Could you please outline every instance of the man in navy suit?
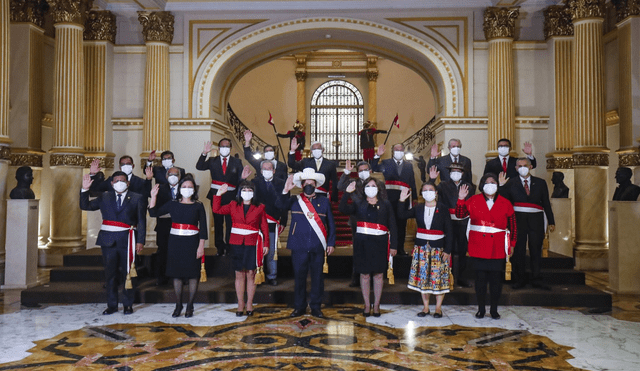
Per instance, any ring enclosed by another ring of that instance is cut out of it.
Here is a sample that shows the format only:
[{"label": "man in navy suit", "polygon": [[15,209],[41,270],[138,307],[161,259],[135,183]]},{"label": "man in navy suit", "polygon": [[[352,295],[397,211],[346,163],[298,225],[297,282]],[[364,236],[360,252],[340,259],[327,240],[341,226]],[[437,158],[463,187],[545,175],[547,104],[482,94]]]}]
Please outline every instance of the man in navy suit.
[{"label": "man in navy suit", "polygon": [[384,160],[379,164],[380,157],[384,154],[385,149],[384,145],[379,146],[377,153],[372,161],[371,166],[372,170],[378,172],[382,172],[384,176],[386,189],[389,201],[392,205],[392,209],[395,215],[397,231],[397,255],[406,255],[404,248],[404,244],[406,232],[406,220],[399,217],[397,213],[400,194],[403,189],[408,188],[411,190],[411,197],[413,201],[417,200],[417,194],[414,173],[412,164],[404,160],[405,150],[403,144],[396,144],[392,147],[393,151],[393,158]]},{"label": "man in navy suit", "polygon": [[[492,159],[487,161],[483,174],[492,173],[498,175],[503,172],[505,173],[507,178],[513,178],[518,176],[518,173],[516,169],[516,158],[510,156],[511,146],[511,140],[503,138],[498,141],[498,157]],[[532,146],[530,142],[525,142],[523,150],[526,156],[530,161],[533,169],[537,167],[537,162],[532,153]]]},{"label": "man in navy suit", "polygon": [[[175,158],[173,152],[169,151],[163,151],[161,154],[161,166],[152,166],[154,161],[156,157],[156,152],[155,150],[150,153],[145,167],[152,167],[153,173],[153,177],[157,184],[167,184],[166,174],[169,169],[174,167],[175,162]],[[180,173],[179,175],[182,179],[185,175],[185,170],[179,167],[176,167]]]},{"label": "man in navy suit", "polygon": [[[101,246],[105,273],[108,307],[103,311],[104,316],[118,311],[118,282],[125,282],[118,279],[118,275],[125,275],[136,255],[132,252],[133,247],[139,253],[144,247],[146,232],[146,222],[147,202],[145,197],[129,190],[129,183],[127,175],[123,172],[117,171],[112,175],[111,180],[112,191],[107,191],[90,201],[88,192],[93,182],[88,174],[83,177],[82,189],[80,195],[80,209],[87,211],[100,210],[103,218],[102,226],[95,243]],[[125,315],[133,313],[134,289],[128,289],[124,288],[122,300]],[[131,230],[135,230],[135,247],[128,245]]]},{"label": "man in navy suit", "polygon": [[[472,164],[470,159],[460,154],[462,144],[460,139],[451,138],[448,143],[449,155],[441,157],[438,157],[439,153],[437,144],[434,144],[431,148],[431,156],[426,168],[431,170],[432,166],[436,166],[441,182],[447,182],[449,179],[449,167],[455,163],[461,165],[463,169],[463,177],[461,181],[465,183],[472,183]],[[425,169],[419,169],[421,170],[421,174],[426,173]],[[421,180],[425,182],[426,180],[424,176]]]},{"label": "man in navy suit", "polygon": [[533,167],[529,158],[523,157],[516,160],[517,177],[510,178],[504,183],[505,179],[501,175],[499,193],[513,203],[516,214],[517,232],[517,242],[513,254],[513,267],[514,281],[513,288],[518,289],[526,286],[526,250],[528,241],[530,258],[531,280],[531,286],[549,290],[549,286],[545,285],[542,281],[540,266],[542,251],[542,246],[545,235],[545,215],[549,225],[549,231],[553,232],[555,228],[554,216],[550,204],[548,188],[544,179],[531,176],[530,172]]},{"label": "man in navy suit", "polygon": [[[145,168],[145,179],[136,176],[132,172],[135,166],[132,156],[124,155],[119,160],[120,171],[125,173],[128,179],[129,187],[128,187],[131,191],[142,195],[148,199],[150,197],[152,173],[150,168]],[[95,159],[90,166],[90,175],[93,180],[90,191],[95,192],[113,191],[113,176],[106,179],[100,177],[98,173],[100,173],[99,159]]]},{"label": "man in navy suit", "polygon": [[[196,169],[202,171],[210,170],[212,184],[207,196],[213,203],[213,197],[222,184],[228,184],[228,191],[222,195],[221,201],[221,205],[225,205],[235,200],[238,186],[242,180],[246,179],[250,175],[250,170],[248,166],[243,169],[241,160],[230,155],[232,145],[231,140],[227,138],[223,138],[218,143],[219,151],[220,155],[206,159],[208,154],[212,149],[212,143],[209,141],[205,143],[203,151],[196,164]],[[231,216],[213,213],[215,238],[215,244],[218,256],[224,255],[228,245],[228,239],[231,233]]]},{"label": "man in navy suit", "polygon": [[[323,318],[321,307],[324,288],[323,265],[325,254],[330,255],[334,250],[336,235],[336,231],[330,203],[326,197],[318,197],[315,192],[316,188],[325,182],[325,175],[316,172],[311,168],[307,168],[303,172],[294,174],[288,178],[284,188],[277,200],[277,206],[284,211],[291,211],[291,223],[287,243],[287,247],[291,252],[295,280],[294,297],[294,310],[290,316],[295,317],[304,315],[307,307],[306,290],[308,272],[311,277],[311,288],[309,305],[313,316]],[[288,194],[295,184],[304,189],[301,195],[289,197]]]},{"label": "man in navy suit", "polygon": [[[276,152],[274,146],[267,144],[264,148],[264,160],[270,161],[273,165],[273,170],[275,178],[281,179],[284,185],[288,175],[288,170],[286,164],[277,160],[275,157]],[[256,159],[253,155],[250,144],[252,137],[252,133],[250,130],[246,130],[244,134],[245,139],[244,152],[245,160],[249,162],[255,169],[258,173],[261,172],[261,166],[262,160]]]},{"label": "man in navy suit", "polygon": [[337,185],[338,181],[337,174],[337,166],[335,161],[329,160],[323,157],[324,148],[320,142],[315,142],[311,143],[311,158],[304,158],[299,161],[295,161],[295,151],[298,146],[296,138],[291,139],[291,145],[288,160],[288,166],[294,170],[298,171],[302,171],[307,168],[312,168],[316,171],[324,175],[326,180],[324,184],[316,188],[316,195],[321,196],[329,195],[329,191],[333,201],[338,202],[338,190]]},{"label": "man in navy suit", "polygon": [[[155,226],[157,247],[156,258],[156,269],[155,271],[157,280],[156,285],[161,286],[168,284],[168,279],[165,275],[167,261],[168,247],[168,241],[172,224],[170,214],[161,215],[156,218],[156,228]],[[170,167],[163,178],[167,179],[167,183],[160,184],[156,204],[158,209],[168,202],[175,200],[178,193],[179,182],[182,177],[179,167]]]}]

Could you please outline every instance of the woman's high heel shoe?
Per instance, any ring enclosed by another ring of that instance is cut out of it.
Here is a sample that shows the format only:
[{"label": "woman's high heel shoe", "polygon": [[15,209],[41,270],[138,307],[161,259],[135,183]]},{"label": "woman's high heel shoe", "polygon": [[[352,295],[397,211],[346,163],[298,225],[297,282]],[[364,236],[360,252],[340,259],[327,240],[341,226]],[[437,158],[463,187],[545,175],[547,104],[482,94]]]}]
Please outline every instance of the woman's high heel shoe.
[{"label": "woman's high heel shoe", "polygon": [[174,311],[172,315],[173,318],[176,318],[180,316],[183,308],[183,305],[181,304],[176,304],[175,310]]},{"label": "woman's high heel shoe", "polygon": [[188,318],[193,317],[194,312],[194,308],[193,304],[187,304],[186,310],[185,313],[185,318]]}]

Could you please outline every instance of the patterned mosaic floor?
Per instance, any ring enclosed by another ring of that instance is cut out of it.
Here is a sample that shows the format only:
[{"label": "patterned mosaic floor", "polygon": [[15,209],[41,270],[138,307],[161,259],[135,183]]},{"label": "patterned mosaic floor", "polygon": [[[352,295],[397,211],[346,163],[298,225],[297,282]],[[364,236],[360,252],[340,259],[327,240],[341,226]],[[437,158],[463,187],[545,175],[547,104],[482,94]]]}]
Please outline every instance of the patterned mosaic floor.
[{"label": "patterned mosaic floor", "polygon": [[413,327],[394,328],[367,322],[360,314],[359,308],[349,306],[325,309],[326,320],[307,316],[289,319],[290,308],[263,306],[258,308],[256,315],[244,321],[213,326],[198,326],[157,322],[142,324],[118,324],[91,326],[61,333],[49,339],[36,341],[36,346],[28,351],[33,354],[20,361],[0,365],[0,370],[20,369],[39,370],[186,370],[455,370],[462,369],[485,370],[531,369],[540,370],[574,370],[567,360],[573,358],[568,352],[572,348],[557,344],[546,337],[533,334],[526,330],[508,330],[500,328],[478,328],[453,325],[442,327]]}]

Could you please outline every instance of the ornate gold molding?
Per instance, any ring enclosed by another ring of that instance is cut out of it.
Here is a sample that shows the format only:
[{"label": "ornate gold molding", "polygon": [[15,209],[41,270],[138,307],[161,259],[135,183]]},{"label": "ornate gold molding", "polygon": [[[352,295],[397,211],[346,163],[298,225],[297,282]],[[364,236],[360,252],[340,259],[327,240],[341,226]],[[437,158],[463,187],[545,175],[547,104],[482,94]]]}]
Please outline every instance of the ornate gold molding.
[{"label": "ornate gold molding", "polygon": [[117,27],[116,24],[116,16],[109,11],[90,11],[85,22],[84,35],[84,40],[109,41],[115,44]]},{"label": "ornate gold molding", "polygon": [[84,155],[72,154],[51,154],[50,159],[50,166],[74,166],[85,167],[86,163]]},{"label": "ornate gold molding", "polygon": [[617,17],[617,22],[620,22],[630,16],[636,16],[640,15],[640,0],[611,0],[616,9]]},{"label": "ornate gold molding", "polygon": [[620,118],[617,110],[612,110],[605,113],[605,121],[607,126],[610,126],[619,124],[620,120]]},{"label": "ornate gold molding", "polygon": [[74,23],[84,25],[84,21],[86,18],[88,12],[91,8],[94,0],[47,0],[55,23]]},{"label": "ornate gold molding", "polygon": [[308,75],[309,74],[305,71],[297,71],[295,72],[296,80],[300,82],[305,81]]},{"label": "ornate gold molding", "polygon": [[49,6],[45,0],[10,0],[10,8],[11,22],[30,22],[41,28],[44,28],[44,19],[45,13],[49,10]]},{"label": "ornate gold molding", "polygon": [[490,40],[496,38],[513,38],[515,31],[515,21],[519,14],[519,7],[487,7],[484,12],[484,19],[483,28],[486,40]]},{"label": "ornate gold molding", "polygon": [[604,18],[606,13],[605,0],[567,0],[567,6],[572,16],[572,20],[578,20],[588,18]]},{"label": "ornate gold molding", "polygon": [[550,170],[559,169],[572,169],[573,167],[573,158],[571,157],[553,157],[555,158],[551,158],[547,159],[546,169]]},{"label": "ornate gold molding", "polygon": [[151,42],[156,41],[171,44],[173,38],[174,26],[174,17],[171,13],[167,11],[152,12],[138,11],[138,19],[143,27],[143,31],[142,31],[145,42]]},{"label": "ornate gold molding", "polygon": [[[142,157],[140,161],[140,168],[143,169],[147,166],[146,164],[148,160],[148,157]],[[162,166],[162,159],[158,158],[157,158],[152,161],[152,166],[154,167],[158,166]]]},{"label": "ornate gold molding", "polygon": [[624,167],[640,166],[640,153],[634,152],[636,153],[621,153],[618,155],[619,159],[619,166]]},{"label": "ornate gold molding", "polygon": [[86,168],[90,168],[91,164],[91,162],[98,158],[99,161],[99,165],[101,168],[108,169],[113,169],[114,167],[115,161],[114,157],[91,156],[90,156],[86,156],[84,157],[85,161],[84,167]]},{"label": "ornate gold molding", "polygon": [[9,146],[6,146],[0,145],[0,160],[10,160],[10,158],[11,150]]},{"label": "ornate gold molding", "polygon": [[10,156],[11,166],[23,166],[38,167],[43,168],[43,156],[39,154],[19,153],[12,153]]},{"label": "ornate gold molding", "polygon": [[609,155],[601,153],[592,153],[590,154],[573,154],[573,167],[580,166],[609,166]]},{"label": "ornate gold molding", "polygon": [[570,12],[567,6],[553,5],[555,6],[550,6],[544,9],[543,13],[545,18],[544,23],[544,33],[545,39],[555,36],[574,36],[574,30]]},{"label": "ornate gold molding", "polygon": [[369,81],[377,81],[378,75],[379,74],[377,70],[368,70],[366,74]]}]

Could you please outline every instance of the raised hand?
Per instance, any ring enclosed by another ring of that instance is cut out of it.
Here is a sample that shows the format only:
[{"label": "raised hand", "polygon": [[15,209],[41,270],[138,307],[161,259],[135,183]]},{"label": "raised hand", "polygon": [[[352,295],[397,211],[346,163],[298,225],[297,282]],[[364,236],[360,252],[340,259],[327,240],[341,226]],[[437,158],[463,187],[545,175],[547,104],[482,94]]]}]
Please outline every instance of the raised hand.
[{"label": "raised hand", "polygon": [[147,180],[151,180],[153,177],[153,171],[152,167],[145,167],[145,168],[144,172]]},{"label": "raised hand", "polygon": [[155,199],[157,196],[159,192],[159,184],[155,184],[152,188],[150,194],[152,199]]},{"label": "raised hand", "polygon": [[290,191],[291,190],[295,187],[293,180],[294,175],[293,174],[288,176],[284,189],[285,193]]},{"label": "raised hand", "polygon": [[93,160],[90,165],[90,175],[94,175],[100,171],[101,170],[100,165],[100,160],[96,158],[96,159]]},{"label": "raised hand", "polygon": [[532,154],[532,144],[528,141],[524,143],[524,147],[522,150],[527,156],[531,156]]},{"label": "raised hand", "polygon": [[297,149],[298,145],[297,137],[296,139],[295,137],[291,139],[290,150],[292,152],[293,152]]},{"label": "raised hand", "polygon": [[244,134],[245,142],[245,147],[249,146],[253,135],[252,136],[252,132],[249,130],[245,130]]},{"label": "raised hand", "polygon": [[205,155],[212,151],[212,142],[210,141],[206,141],[208,142],[205,142],[202,154]]},{"label": "raised hand", "polygon": [[403,188],[400,195],[400,199],[399,197],[400,202],[404,202],[410,195],[411,190],[407,188]]},{"label": "raised hand", "polygon": [[503,186],[508,182],[509,178],[506,177],[506,173],[505,172],[501,172],[499,175],[499,186]]},{"label": "raised hand", "polygon": [[[83,177],[82,185],[82,189],[87,190],[89,190],[90,187],[93,182],[89,174],[85,174]],[[95,160],[93,161],[97,161],[99,160]]]},{"label": "raised hand", "polygon": [[435,165],[429,168],[429,175],[430,179],[435,179],[438,177],[439,173],[436,166]]},{"label": "raised hand", "polygon": [[345,168],[347,171],[351,172],[353,170],[353,166],[350,160],[348,158],[346,161]]},{"label": "raised hand", "polygon": [[458,199],[459,198],[461,200],[465,200],[469,193],[469,188],[467,184],[462,184],[464,185],[460,186]]},{"label": "raised hand", "polygon": [[216,196],[221,196],[227,192],[228,190],[228,186],[225,182],[225,184],[221,185],[216,194]]},{"label": "raised hand", "polygon": [[351,193],[355,191],[356,187],[356,182],[354,181],[352,181],[347,187],[345,191],[348,193]]},{"label": "raised hand", "polygon": [[433,144],[431,148],[431,153],[430,157],[433,158],[435,158],[439,155],[438,146],[437,144]]},{"label": "raised hand", "polygon": [[377,151],[377,155],[380,157],[384,154],[385,150],[385,148],[384,144],[383,144],[379,146]]},{"label": "raised hand", "polygon": [[156,159],[157,155],[156,157],[156,150],[154,150],[149,154],[148,159],[148,161],[151,162]]},{"label": "raised hand", "polygon": [[246,179],[251,175],[252,171],[249,165],[245,165],[242,172],[241,177],[242,180]]}]

